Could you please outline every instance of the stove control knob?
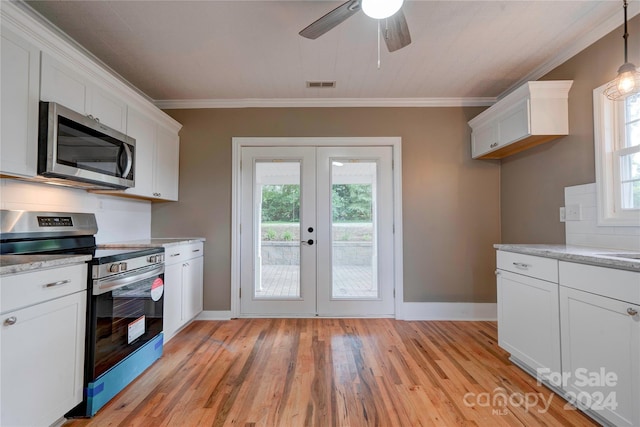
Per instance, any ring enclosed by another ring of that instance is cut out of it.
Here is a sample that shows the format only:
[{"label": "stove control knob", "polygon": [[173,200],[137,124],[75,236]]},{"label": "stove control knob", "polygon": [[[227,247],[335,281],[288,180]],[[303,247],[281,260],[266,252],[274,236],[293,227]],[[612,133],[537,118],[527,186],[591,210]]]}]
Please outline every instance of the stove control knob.
[{"label": "stove control knob", "polygon": [[124,262],[119,264],[119,271],[126,271],[127,269],[127,263]]},{"label": "stove control knob", "polygon": [[108,271],[111,272],[118,272],[120,271],[120,267],[119,264],[115,263],[113,264],[112,264],[108,267]]},{"label": "stove control knob", "polygon": [[150,256],[149,256],[147,260],[149,263],[153,263],[157,262],[157,256],[152,255]]}]

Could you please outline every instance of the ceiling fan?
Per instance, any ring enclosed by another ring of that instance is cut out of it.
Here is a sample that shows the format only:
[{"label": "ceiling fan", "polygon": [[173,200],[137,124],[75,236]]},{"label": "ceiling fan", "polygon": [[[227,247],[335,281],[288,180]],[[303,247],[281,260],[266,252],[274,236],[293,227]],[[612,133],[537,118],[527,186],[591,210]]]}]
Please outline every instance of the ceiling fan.
[{"label": "ceiling fan", "polygon": [[[362,9],[367,15],[373,18],[383,20],[380,24],[382,25],[382,33],[389,52],[398,50],[410,44],[411,38],[406,20],[401,8],[404,0],[349,0],[326,14],[299,32],[301,36],[311,39],[315,39],[324,34]],[[384,9],[376,9],[379,5]]]}]

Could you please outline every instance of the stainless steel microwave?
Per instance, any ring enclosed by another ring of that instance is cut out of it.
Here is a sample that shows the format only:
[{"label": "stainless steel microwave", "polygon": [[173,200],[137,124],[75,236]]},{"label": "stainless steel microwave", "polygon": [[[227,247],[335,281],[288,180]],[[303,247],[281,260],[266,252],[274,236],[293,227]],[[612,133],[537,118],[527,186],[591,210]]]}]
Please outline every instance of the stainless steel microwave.
[{"label": "stainless steel microwave", "polygon": [[127,135],[106,126],[90,116],[85,116],[56,103],[50,102],[40,102],[38,145],[38,175],[59,184],[92,188],[104,188],[125,189],[134,186],[135,140]]}]

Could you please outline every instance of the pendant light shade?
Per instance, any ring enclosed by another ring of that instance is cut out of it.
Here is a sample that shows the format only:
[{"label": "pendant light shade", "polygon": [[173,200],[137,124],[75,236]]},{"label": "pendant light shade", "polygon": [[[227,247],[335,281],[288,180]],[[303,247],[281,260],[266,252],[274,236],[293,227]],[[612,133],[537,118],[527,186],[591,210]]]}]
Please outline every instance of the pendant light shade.
[{"label": "pendant light shade", "polygon": [[628,96],[636,93],[640,93],[640,73],[634,64],[628,62],[627,53],[627,41],[628,37],[627,24],[627,0],[623,0],[624,16],[624,58],[625,62],[618,70],[618,76],[606,86],[604,93],[607,98],[611,100],[622,100]]},{"label": "pendant light shade", "polygon": [[375,19],[382,19],[387,18],[394,15],[401,7],[403,3],[403,0],[362,0],[362,4],[361,4],[363,12],[368,16]]}]

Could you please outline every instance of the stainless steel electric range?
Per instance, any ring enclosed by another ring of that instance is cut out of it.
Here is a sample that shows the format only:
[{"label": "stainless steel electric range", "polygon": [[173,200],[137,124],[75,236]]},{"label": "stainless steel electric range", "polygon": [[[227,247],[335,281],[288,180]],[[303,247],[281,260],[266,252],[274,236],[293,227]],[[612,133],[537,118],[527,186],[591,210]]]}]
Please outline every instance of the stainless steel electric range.
[{"label": "stainless steel electric range", "polygon": [[0,254],[90,254],[93,258],[89,263],[87,283],[88,292],[85,360],[84,401],[68,413],[67,417],[82,417],[93,416],[100,408],[161,356],[163,345],[164,248],[132,249],[100,249],[96,244],[95,235],[98,231],[95,214],[79,213],[39,212],[0,210]]}]

